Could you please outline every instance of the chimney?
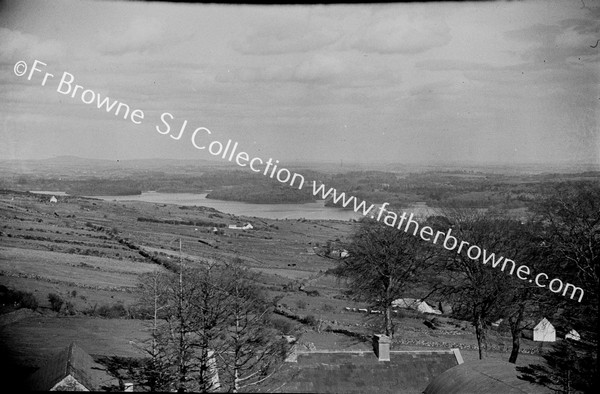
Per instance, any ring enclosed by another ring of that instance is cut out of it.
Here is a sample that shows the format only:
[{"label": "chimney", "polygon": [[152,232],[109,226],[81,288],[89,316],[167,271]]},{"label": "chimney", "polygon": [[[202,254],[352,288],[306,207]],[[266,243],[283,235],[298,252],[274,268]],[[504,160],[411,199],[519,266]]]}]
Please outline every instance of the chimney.
[{"label": "chimney", "polygon": [[382,334],[375,334],[373,337],[373,345],[374,351],[379,361],[390,361],[390,344],[391,342],[390,337]]}]

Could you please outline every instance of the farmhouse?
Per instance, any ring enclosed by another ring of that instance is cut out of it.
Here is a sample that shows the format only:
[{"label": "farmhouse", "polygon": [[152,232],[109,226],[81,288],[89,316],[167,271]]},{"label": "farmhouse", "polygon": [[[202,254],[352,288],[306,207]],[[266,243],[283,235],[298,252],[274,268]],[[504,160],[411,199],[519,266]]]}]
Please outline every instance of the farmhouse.
[{"label": "farmhouse", "polygon": [[254,228],[251,223],[247,223],[243,226],[231,225],[228,226],[229,229],[244,230],[249,230]]},{"label": "farmhouse", "polygon": [[424,301],[418,299],[408,298],[401,298],[393,301],[392,304],[393,307],[400,308],[416,310],[422,313],[443,314],[439,310],[435,309],[428,304]]},{"label": "farmhouse", "polygon": [[55,196],[51,196],[50,200],[48,201],[51,203],[57,203],[58,201],[56,197]]},{"label": "farmhouse", "polygon": [[545,317],[533,328],[533,340],[540,342],[556,342],[556,332],[554,327]]},{"label": "farmhouse", "polygon": [[283,373],[290,378],[278,389],[284,392],[306,392],[321,393],[328,392],[361,393],[368,392],[387,393],[408,392],[421,393],[436,376],[453,367],[463,363],[459,349],[453,349],[434,351],[390,351],[390,338],[384,335],[374,335],[373,340],[373,351],[337,351],[319,350],[295,351],[285,360]]},{"label": "farmhouse", "polygon": [[345,258],[349,256],[349,252],[347,250],[343,249],[334,249],[336,250],[332,250],[329,254],[330,257],[337,258]]}]

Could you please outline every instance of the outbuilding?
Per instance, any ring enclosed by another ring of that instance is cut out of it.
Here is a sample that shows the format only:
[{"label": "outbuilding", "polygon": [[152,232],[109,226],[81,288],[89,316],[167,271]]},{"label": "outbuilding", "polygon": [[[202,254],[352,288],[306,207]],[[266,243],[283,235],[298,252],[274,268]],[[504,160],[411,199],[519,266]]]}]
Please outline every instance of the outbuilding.
[{"label": "outbuilding", "polygon": [[533,329],[533,340],[540,342],[556,342],[556,331],[554,326],[544,317]]}]

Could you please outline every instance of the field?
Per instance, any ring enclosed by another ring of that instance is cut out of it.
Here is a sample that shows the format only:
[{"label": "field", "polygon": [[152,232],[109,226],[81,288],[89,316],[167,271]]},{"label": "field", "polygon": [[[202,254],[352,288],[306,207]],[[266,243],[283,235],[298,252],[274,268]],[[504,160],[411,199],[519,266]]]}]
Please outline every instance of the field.
[{"label": "field", "polygon": [[[13,380],[23,379],[43,363],[44,358],[74,341],[94,356],[140,356],[139,345],[147,335],[144,322],[129,317],[128,312],[137,303],[139,276],[163,268],[169,264],[201,265],[208,261],[223,261],[238,257],[257,273],[259,282],[267,293],[289,317],[277,316],[292,325],[300,347],[326,349],[371,349],[370,342],[357,338],[355,334],[369,336],[380,331],[380,315],[352,312],[351,308],[368,308],[366,304],[351,300],[345,293],[345,284],[326,272],[338,264],[334,258],[324,257],[321,252],[326,244],[335,246],[349,239],[356,222],[292,220],[274,220],[234,216],[203,207],[186,207],[138,202],[114,202],[85,198],[58,196],[58,203],[50,203],[47,196],[5,191],[0,193],[0,285],[34,294],[40,305],[36,312],[3,304],[0,319],[0,340],[5,364],[9,366]],[[477,358],[475,336],[469,325],[445,317],[443,329],[431,329],[423,322],[434,317],[406,311],[396,314],[396,333],[392,349],[407,350],[459,347],[466,362]],[[508,359],[511,341],[509,335],[491,332],[489,357]],[[51,311],[48,293],[55,293],[70,304],[70,313]],[[117,318],[100,317],[95,311],[120,305],[125,314]],[[228,224],[251,222],[255,229],[245,231],[229,229]],[[300,323],[299,318],[313,315],[320,324],[311,326]],[[540,349],[525,339],[522,348],[525,352],[535,353]],[[532,362],[539,357],[535,354],[522,354],[518,363]]]}]

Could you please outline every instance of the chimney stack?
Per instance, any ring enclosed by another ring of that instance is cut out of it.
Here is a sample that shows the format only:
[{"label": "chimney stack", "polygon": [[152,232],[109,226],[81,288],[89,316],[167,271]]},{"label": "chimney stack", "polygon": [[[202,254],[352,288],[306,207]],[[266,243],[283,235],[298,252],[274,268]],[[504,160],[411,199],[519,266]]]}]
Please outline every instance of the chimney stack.
[{"label": "chimney stack", "polygon": [[375,334],[373,337],[373,345],[374,351],[379,361],[390,361],[390,344],[391,342],[390,337],[382,334]]}]

